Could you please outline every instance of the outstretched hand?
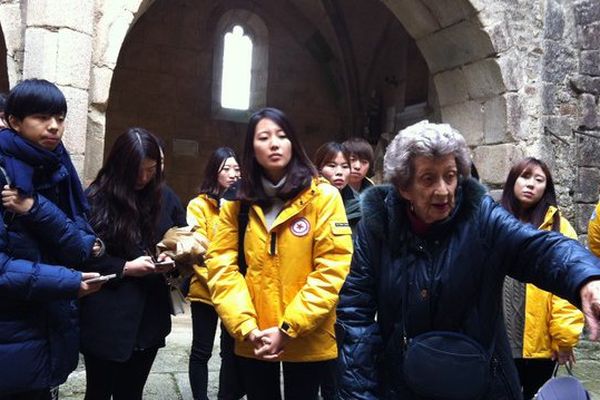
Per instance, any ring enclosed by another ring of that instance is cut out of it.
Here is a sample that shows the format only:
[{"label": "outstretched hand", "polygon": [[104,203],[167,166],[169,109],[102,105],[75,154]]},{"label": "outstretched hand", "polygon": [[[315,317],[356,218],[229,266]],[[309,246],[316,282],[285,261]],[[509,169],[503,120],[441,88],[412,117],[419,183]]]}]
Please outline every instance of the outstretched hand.
[{"label": "outstretched hand", "polygon": [[582,308],[589,331],[589,339],[595,341],[600,340],[600,280],[592,280],[584,285],[580,291],[580,294],[582,302]]}]

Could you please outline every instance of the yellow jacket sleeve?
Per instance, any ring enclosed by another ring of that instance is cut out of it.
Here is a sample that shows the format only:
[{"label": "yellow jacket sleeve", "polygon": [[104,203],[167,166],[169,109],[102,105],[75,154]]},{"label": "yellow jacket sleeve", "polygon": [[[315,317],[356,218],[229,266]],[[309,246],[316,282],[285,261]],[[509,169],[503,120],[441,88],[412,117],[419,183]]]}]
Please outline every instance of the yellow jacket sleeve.
[{"label": "yellow jacket sleeve", "polygon": [[338,190],[328,185],[321,185],[323,199],[319,199],[317,204],[321,207],[317,212],[317,220],[313,245],[313,271],[308,275],[306,283],[287,306],[280,324],[284,322],[290,326],[285,332],[292,337],[302,336],[312,331],[324,321],[334,309],[338,301],[339,293],[349,270],[353,250],[352,243],[351,230],[348,224],[342,200]]},{"label": "yellow jacket sleeve", "polygon": [[[552,340],[552,350],[557,351],[561,348],[572,348],[577,345],[584,325],[584,318],[582,313],[577,308],[567,301],[552,294],[549,329]],[[560,224],[560,230],[563,235],[573,239],[577,239],[577,234],[571,225],[565,218],[561,217]]]},{"label": "yellow jacket sleeve", "polygon": [[596,206],[588,225],[588,242],[589,250],[594,254],[600,258],[600,201]]},{"label": "yellow jacket sleeve", "polygon": [[208,284],[211,294],[211,299],[220,317],[228,331],[238,340],[242,340],[254,329],[258,328],[257,315],[244,276],[239,272],[238,261],[238,224],[239,202],[226,201],[222,206],[219,216],[219,227],[209,247],[206,262],[208,269]]},{"label": "yellow jacket sleeve", "polygon": [[189,202],[187,207],[186,218],[187,224],[190,226],[196,227],[196,231],[209,239],[208,230],[208,219],[204,212],[203,205],[204,200],[200,197],[196,197]]}]

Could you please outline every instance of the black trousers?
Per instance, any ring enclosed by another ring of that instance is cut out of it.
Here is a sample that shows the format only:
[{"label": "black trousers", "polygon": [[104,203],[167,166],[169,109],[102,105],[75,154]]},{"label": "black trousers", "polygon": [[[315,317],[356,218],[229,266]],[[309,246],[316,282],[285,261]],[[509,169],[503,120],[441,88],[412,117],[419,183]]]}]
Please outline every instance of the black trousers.
[{"label": "black trousers", "polygon": [[323,400],[337,400],[337,365],[338,361],[336,357],[336,359],[325,361],[326,365],[326,370],[323,374],[321,380],[320,388],[321,396]]},{"label": "black trousers", "polygon": [[[208,400],[207,394],[208,380],[208,362],[212,354],[217,322],[217,314],[213,306],[199,302],[192,302],[191,306],[192,314],[193,338],[189,366],[189,378],[194,400]],[[220,348],[221,365],[219,375],[219,381],[218,400],[238,400],[244,396],[245,392],[243,388],[242,379],[239,369],[238,357],[234,353],[234,340],[221,325]]]},{"label": "black trousers", "polygon": [[110,400],[112,395],[112,400],[142,400],[143,390],[153,363],[159,348],[154,348],[141,351],[134,351],[130,359],[124,362],[119,362],[102,359],[88,355],[84,355],[86,370],[86,387],[85,400]]},{"label": "black trousers", "polygon": [[191,308],[193,335],[192,344],[189,362],[189,376],[190,384],[194,400],[208,400],[207,394],[208,380],[208,362],[211,357],[214,343],[218,317],[216,312],[213,306],[200,302],[191,302]]},{"label": "black trousers", "polygon": [[514,359],[517,369],[523,392],[523,396],[525,400],[532,399],[539,389],[547,380],[551,378],[555,365],[554,361],[550,359],[534,359],[519,358]]},{"label": "black trousers", "polygon": [[218,400],[239,400],[246,394],[241,367],[241,358],[234,353],[235,340],[230,336],[223,325],[221,323],[221,333],[220,344],[221,350],[220,354],[221,358],[221,366],[219,376],[219,381]]},{"label": "black trousers", "polygon": [[0,400],[49,400],[58,399],[58,388],[54,389],[56,397],[53,398],[53,392],[49,389],[38,390],[18,393],[7,395],[0,395]]},{"label": "black trousers", "polygon": [[280,381],[280,363],[283,367],[284,387],[284,396],[285,400],[318,400],[318,391],[323,374],[327,373],[328,361],[310,362],[275,362],[263,361],[249,358],[239,357],[246,391],[248,400],[281,400]]}]

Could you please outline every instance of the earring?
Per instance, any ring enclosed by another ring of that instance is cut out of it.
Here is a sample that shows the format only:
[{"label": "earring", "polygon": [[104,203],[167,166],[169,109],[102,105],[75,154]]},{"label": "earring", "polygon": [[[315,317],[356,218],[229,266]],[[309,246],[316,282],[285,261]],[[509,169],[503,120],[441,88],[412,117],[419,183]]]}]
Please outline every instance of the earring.
[{"label": "earring", "polygon": [[410,200],[409,202],[409,208],[410,212],[414,213],[415,209],[414,210],[414,205]]}]

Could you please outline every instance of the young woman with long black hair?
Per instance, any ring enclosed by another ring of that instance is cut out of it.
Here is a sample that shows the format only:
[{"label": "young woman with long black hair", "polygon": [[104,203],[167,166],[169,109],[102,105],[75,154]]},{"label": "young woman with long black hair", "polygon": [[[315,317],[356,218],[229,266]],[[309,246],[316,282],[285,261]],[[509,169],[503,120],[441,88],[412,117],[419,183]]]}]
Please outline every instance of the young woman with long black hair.
[{"label": "young woman with long black hair", "polygon": [[[524,284],[507,276],[504,287],[504,315],[514,360],[519,374],[523,395],[526,400],[531,399],[546,380],[550,378],[556,362],[560,364],[575,362],[573,349],[578,342],[584,323],[583,314],[567,301],[551,293],[542,290],[532,284]],[[554,183],[549,169],[543,161],[529,156],[522,160],[511,168],[504,187],[501,201],[501,205],[522,221],[529,223],[542,230],[552,230],[577,240],[576,232],[558,210]]]},{"label": "young woman with long black hair", "polygon": [[[280,399],[280,361],[283,366],[285,400],[316,400],[321,376],[327,367],[327,361],[337,357],[337,348],[333,328],[338,294],[349,268],[352,250],[351,234],[339,191],[317,176],[317,172],[308,158],[289,121],[283,112],[272,107],[255,112],[249,120],[241,169],[242,177],[237,201],[225,201],[221,208],[217,232],[209,248],[207,261],[211,299],[226,328],[236,340],[235,351],[240,357],[241,368],[248,399]],[[243,203],[249,205],[248,222],[243,234],[243,254],[239,254],[239,214]],[[238,256],[244,258],[247,268],[245,275],[240,271]]]},{"label": "young woman with long black hair", "polygon": [[141,128],[131,128],[117,138],[103,166],[87,191],[91,207],[90,221],[97,234],[105,241],[107,253],[95,263],[96,268],[106,274],[115,273],[120,277],[106,284],[103,291],[82,301],[81,310],[81,324],[82,346],[86,367],[86,399],[141,399],[145,383],[158,349],[165,345],[165,338],[171,330],[169,289],[162,272],[167,272],[172,266],[156,266],[152,257],[156,244],[170,227],[177,225],[185,225],[185,221],[174,221],[172,213],[174,198],[163,183],[162,152],[158,139],[151,133]]},{"label": "young woman with long black hair", "polygon": [[[215,336],[218,317],[210,299],[210,295],[207,284],[207,269],[205,265],[194,265],[195,273],[192,277],[188,297],[191,302],[193,337],[189,365],[189,378],[193,396],[195,400],[207,400],[208,372],[208,362],[211,356]],[[227,147],[219,147],[211,154],[204,172],[204,178],[198,196],[191,200],[187,207],[187,223],[208,239],[209,243],[213,239],[219,214],[220,201],[225,191],[240,178],[240,171],[235,152]],[[223,330],[221,340],[221,354],[222,358],[220,374],[218,400],[235,400],[243,397],[243,391],[235,375],[235,361],[233,361],[232,338]]]}]

